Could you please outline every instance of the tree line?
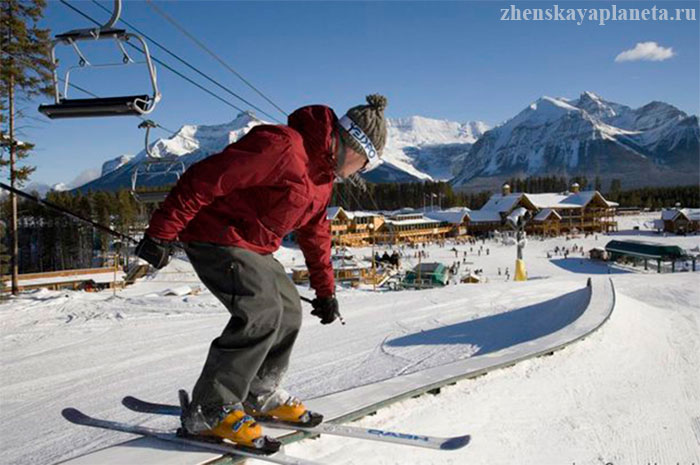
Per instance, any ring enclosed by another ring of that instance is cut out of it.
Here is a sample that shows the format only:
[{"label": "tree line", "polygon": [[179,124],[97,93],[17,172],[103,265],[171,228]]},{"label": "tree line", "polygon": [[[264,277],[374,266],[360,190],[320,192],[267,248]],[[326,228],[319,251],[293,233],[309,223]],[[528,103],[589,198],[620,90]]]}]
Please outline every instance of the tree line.
[{"label": "tree line", "polygon": [[[119,254],[123,259],[126,255],[126,244],[107,233],[27,199],[18,198],[18,217],[19,263],[20,273],[26,273],[107,266],[113,264],[114,257]],[[116,192],[92,192],[85,194],[78,192],[50,192],[46,195],[45,200],[126,235],[144,229],[150,211],[136,201],[126,189]],[[8,239],[6,229],[0,228],[0,254],[6,253]],[[11,208],[9,199],[5,198],[1,204],[3,220],[9,217]],[[0,273],[5,274],[8,270],[2,269]]]},{"label": "tree line", "polygon": [[486,203],[491,195],[490,191],[475,192],[455,191],[449,182],[436,182],[390,183],[369,183],[358,185],[348,182],[336,184],[331,201],[331,206],[340,206],[347,210],[380,210],[391,211],[403,208],[436,208],[466,207],[472,209],[478,209]]},{"label": "tree line", "polygon": [[[127,245],[106,233],[21,197],[18,201],[19,219],[19,261],[20,273],[25,273],[106,266],[111,265],[117,253],[125,259]],[[364,186],[348,183],[336,184],[331,204],[350,210],[396,210],[402,208],[436,208],[465,207],[479,210],[493,194],[489,191],[476,192],[454,191],[448,182],[424,182],[420,183],[368,184]],[[127,189],[115,192],[49,192],[46,200],[126,235],[131,235],[144,230],[155,206],[139,204]],[[700,186],[652,187],[622,191],[621,183],[612,181],[609,192],[602,193],[607,199],[618,202],[621,207],[633,207],[657,209],[674,207],[678,202],[683,207],[700,208]],[[584,178],[570,179],[552,176],[507,180],[514,192],[560,192],[568,190],[572,182],[579,182],[583,191],[589,182]],[[7,219],[10,214],[10,201],[6,196],[1,204],[2,218],[0,225],[0,274],[7,275],[8,249]]]}]

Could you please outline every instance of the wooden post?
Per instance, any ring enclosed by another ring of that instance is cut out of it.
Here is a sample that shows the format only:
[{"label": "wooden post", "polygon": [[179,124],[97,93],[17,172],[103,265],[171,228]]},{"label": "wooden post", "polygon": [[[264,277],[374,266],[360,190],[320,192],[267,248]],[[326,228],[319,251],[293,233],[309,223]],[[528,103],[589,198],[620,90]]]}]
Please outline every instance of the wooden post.
[{"label": "wooden post", "polygon": [[114,264],[113,285],[113,295],[116,296],[117,280],[117,275],[119,259],[119,254],[116,254],[114,260]]},{"label": "wooden post", "polygon": [[373,235],[374,225],[373,223],[369,225],[370,239],[372,246],[371,252],[372,256],[372,273],[373,291],[377,292],[376,291],[376,268],[375,257],[374,240]]},{"label": "wooden post", "polygon": [[[12,295],[18,295],[19,291],[18,280],[18,262],[19,258],[18,239],[18,212],[17,197],[15,193],[11,191],[10,195],[11,205],[11,235],[12,239],[11,250],[11,289]],[[9,121],[10,181],[11,188],[16,188],[15,156],[16,158],[16,143],[14,135],[14,75],[10,71],[9,82]],[[12,15],[12,7],[8,4],[9,15]],[[13,57],[11,55],[8,60],[13,61]],[[9,33],[11,38],[12,31],[10,29]],[[8,23],[12,25],[12,18]]]},{"label": "wooden post", "polygon": [[419,256],[417,272],[416,285],[418,286],[421,281],[420,282],[421,276],[421,252],[419,249]]}]

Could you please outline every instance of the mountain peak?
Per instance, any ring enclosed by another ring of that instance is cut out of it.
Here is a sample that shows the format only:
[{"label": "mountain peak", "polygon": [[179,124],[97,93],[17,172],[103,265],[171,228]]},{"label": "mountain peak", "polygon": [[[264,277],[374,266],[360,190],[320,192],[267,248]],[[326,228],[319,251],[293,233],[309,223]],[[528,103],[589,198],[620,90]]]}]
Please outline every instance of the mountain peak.
[{"label": "mountain peak", "polygon": [[632,185],[653,184],[664,178],[676,183],[689,179],[697,180],[697,147],[700,140],[700,129],[697,125],[697,119],[689,118],[681,111],[663,102],[653,102],[634,110],[627,106],[605,100],[594,92],[584,91],[576,99],[556,98],[544,96],[531,103],[510,120],[488,132],[473,146],[457,176],[452,181],[456,187],[488,188],[499,183],[502,177],[541,174],[589,174],[606,178],[625,173],[624,181]]},{"label": "mountain peak", "polygon": [[436,119],[416,115],[404,118],[391,118],[387,119],[388,132],[393,135],[389,138],[401,141],[401,145],[412,145],[419,146],[438,143],[473,143],[488,129],[487,125],[480,121],[472,121],[465,123],[461,123],[444,119]]},{"label": "mountain peak", "polygon": [[247,125],[251,123],[258,123],[262,122],[255,114],[253,111],[247,110],[249,111],[244,111],[239,113],[234,120],[229,123],[232,126],[237,126],[242,127]]},{"label": "mountain peak", "polygon": [[580,99],[589,99],[595,101],[603,101],[603,98],[594,92],[590,91],[583,91],[580,96]]},{"label": "mountain peak", "polygon": [[607,101],[597,94],[590,91],[583,91],[577,100],[571,100],[570,103],[574,106],[584,111],[593,117],[604,121],[617,117],[631,110],[629,107]]}]

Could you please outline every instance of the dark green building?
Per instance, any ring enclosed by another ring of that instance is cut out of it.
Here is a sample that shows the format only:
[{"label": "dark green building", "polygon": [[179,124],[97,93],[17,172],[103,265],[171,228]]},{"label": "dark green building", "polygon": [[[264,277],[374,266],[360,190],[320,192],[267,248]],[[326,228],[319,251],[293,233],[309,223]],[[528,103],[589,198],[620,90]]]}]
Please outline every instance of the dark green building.
[{"label": "dark green building", "polygon": [[630,240],[612,240],[606,245],[605,250],[610,255],[610,260],[615,261],[625,258],[630,259],[635,263],[643,263],[645,269],[648,269],[648,260],[655,260],[657,264],[657,269],[660,274],[661,266],[662,262],[671,262],[672,271],[675,271],[675,261],[680,260],[693,259],[693,271],[695,271],[695,257],[689,257],[681,247],[650,242]]},{"label": "dark green building", "polygon": [[405,287],[427,288],[434,287],[441,287],[447,285],[449,278],[449,272],[446,266],[440,263],[434,262],[436,263],[421,263],[408,272],[402,281],[402,285]]}]

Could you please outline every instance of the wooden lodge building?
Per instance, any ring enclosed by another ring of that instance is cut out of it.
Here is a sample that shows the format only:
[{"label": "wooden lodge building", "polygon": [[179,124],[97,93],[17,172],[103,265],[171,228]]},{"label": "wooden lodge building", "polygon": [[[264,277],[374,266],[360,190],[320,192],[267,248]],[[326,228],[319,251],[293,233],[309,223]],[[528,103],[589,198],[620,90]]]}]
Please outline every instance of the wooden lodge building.
[{"label": "wooden lodge building", "polygon": [[420,243],[432,240],[443,240],[453,228],[448,222],[437,219],[431,218],[422,212],[409,209],[391,213],[386,218],[384,223],[376,235],[376,242],[386,244],[415,243]]},{"label": "wooden lodge building", "polygon": [[349,212],[340,207],[329,207],[326,213],[331,225],[332,246],[359,246],[371,244],[393,244],[422,242],[462,236],[487,234],[493,231],[507,229],[505,218],[515,209],[523,207],[532,213],[532,218],[525,229],[529,234],[555,235],[579,232],[608,232],[617,230],[617,224],[614,219],[617,203],[608,201],[597,191],[580,191],[578,184],[572,184],[571,192],[532,194],[510,192],[510,188],[506,183],[501,194],[494,194],[480,210],[472,210],[462,207],[436,211],[426,211],[407,208],[391,212]]},{"label": "wooden lodge building", "polygon": [[614,218],[617,203],[606,200],[598,191],[580,191],[578,183],[574,183],[570,192],[533,194],[523,193],[510,193],[510,185],[504,184],[501,194],[494,194],[481,210],[468,212],[469,221],[466,226],[470,234],[481,234],[502,228],[508,215],[517,208],[523,207],[532,213],[532,219],[526,227],[526,231],[533,234],[548,235],[556,235],[575,232],[608,232],[617,230],[617,224]]},{"label": "wooden lodge building", "polygon": [[331,236],[333,246],[359,246],[370,244],[374,241],[373,236],[375,231],[379,231],[385,222],[384,216],[379,213],[367,212],[349,212],[341,207],[329,207],[327,210],[327,217],[331,224]]},{"label": "wooden lodge building", "polygon": [[359,246],[371,244],[394,244],[420,242],[442,239],[452,230],[452,226],[448,223],[427,217],[422,212],[411,209],[404,209],[394,212],[347,212],[341,207],[330,207],[327,211],[327,217],[331,224],[331,234],[333,246]]},{"label": "wooden lodge building", "polygon": [[680,208],[667,209],[662,211],[661,221],[655,221],[655,226],[659,229],[668,232],[678,234],[686,234],[700,231],[700,209]]}]

